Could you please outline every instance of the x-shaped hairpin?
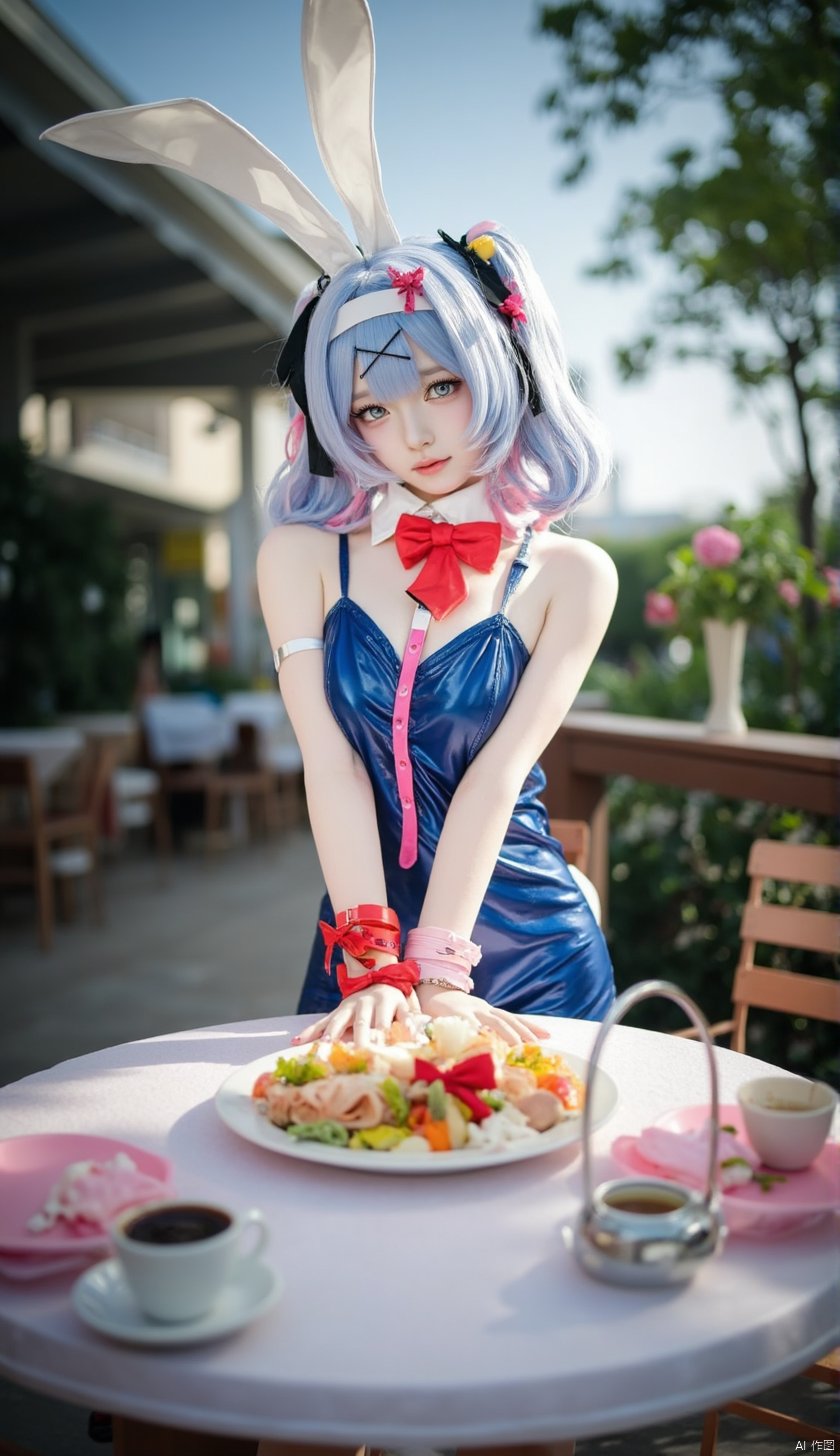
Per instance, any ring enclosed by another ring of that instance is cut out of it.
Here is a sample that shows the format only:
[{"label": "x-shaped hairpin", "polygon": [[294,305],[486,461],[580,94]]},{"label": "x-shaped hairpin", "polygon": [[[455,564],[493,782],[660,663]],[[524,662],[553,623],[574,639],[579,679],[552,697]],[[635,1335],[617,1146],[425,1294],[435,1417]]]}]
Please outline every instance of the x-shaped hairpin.
[{"label": "x-shaped hairpin", "polygon": [[360,374],[362,380],[367,373],[380,358],[384,356],[407,360],[411,359],[411,355],[391,351],[389,346],[397,339],[402,330],[398,329],[380,350],[365,349],[357,347],[354,351],[358,354],[363,353],[371,353],[375,356]]}]

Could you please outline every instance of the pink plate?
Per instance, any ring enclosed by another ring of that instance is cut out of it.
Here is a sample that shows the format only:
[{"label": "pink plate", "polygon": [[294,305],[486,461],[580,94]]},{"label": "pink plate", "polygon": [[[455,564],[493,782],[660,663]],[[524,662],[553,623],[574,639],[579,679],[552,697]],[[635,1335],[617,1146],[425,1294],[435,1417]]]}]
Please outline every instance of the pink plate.
[{"label": "pink plate", "polygon": [[[828,1143],[809,1169],[784,1175],[785,1182],[773,1183],[766,1193],[755,1181],[723,1193],[722,1206],[726,1223],[731,1233],[753,1236],[776,1236],[799,1229],[826,1216],[833,1209],[840,1209],[840,1143]],[[648,1161],[638,1151],[638,1137],[622,1135],[612,1145],[612,1156],[626,1173],[690,1183]],[[656,1126],[675,1132],[692,1131],[704,1124],[709,1116],[708,1103],[675,1109],[656,1120]],[[720,1124],[733,1129],[739,1139],[748,1143],[739,1106],[727,1105],[720,1108]]]},{"label": "pink plate", "polygon": [[40,1234],[31,1233],[26,1227],[28,1218],[41,1208],[50,1190],[69,1163],[86,1160],[104,1161],[123,1151],[131,1156],[139,1171],[168,1184],[173,1168],[167,1159],[129,1143],[105,1137],[82,1134],[42,1134],[14,1137],[0,1142],[0,1254],[50,1255],[108,1250],[109,1240],[104,1232],[79,1234],[60,1221],[52,1229]]}]

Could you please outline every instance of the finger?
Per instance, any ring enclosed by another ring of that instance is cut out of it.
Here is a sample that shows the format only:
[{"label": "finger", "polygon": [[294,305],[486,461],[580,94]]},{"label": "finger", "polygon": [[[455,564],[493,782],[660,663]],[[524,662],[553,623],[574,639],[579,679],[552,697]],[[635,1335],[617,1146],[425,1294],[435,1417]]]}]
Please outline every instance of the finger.
[{"label": "finger", "polygon": [[549,1033],[528,1018],[521,1018],[508,1013],[498,1013],[520,1041],[526,1042],[536,1037],[543,1039],[548,1037]]},{"label": "finger", "polygon": [[353,1019],[353,1040],[356,1045],[362,1048],[369,1048],[371,1040],[370,1036],[372,1016],[374,1009],[374,1004],[369,997],[359,997],[359,1003]]},{"label": "finger", "polygon": [[497,1015],[489,1014],[485,1020],[485,1024],[491,1029],[506,1043],[510,1045],[517,1045],[522,1039],[518,1034],[507,1022]]},{"label": "finger", "polygon": [[331,1018],[329,1015],[321,1018],[292,1037],[291,1041],[291,1045],[295,1045],[305,1043],[316,1039],[320,1036],[324,1035]]}]

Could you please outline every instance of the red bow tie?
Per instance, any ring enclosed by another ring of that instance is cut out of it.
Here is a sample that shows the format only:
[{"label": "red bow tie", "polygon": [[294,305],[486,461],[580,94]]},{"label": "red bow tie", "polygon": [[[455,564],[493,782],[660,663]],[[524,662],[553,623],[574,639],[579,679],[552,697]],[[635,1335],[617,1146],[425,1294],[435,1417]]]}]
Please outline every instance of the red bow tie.
[{"label": "red bow tie", "polygon": [[443,1072],[436,1066],[420,1058],[415,1058],[414,1077],[430,1084],[436,1080],[441,1080],[446,1091],[456,1096],[470,1108],[476,1121],[483,1121],[492,1111],[488,1104],[476,1095],[478,1090],[489,1090],[497,1087],[493,1057],[487,1053],[480,1053],[455,1064],[450,1070]]},{"label": "red bow tie", "polygon": [[501,525],[496,522],[473,522],[455,525],[445,522],[434,522],[425,517],[403,514],[398,521],[395,536],[396,546],[403,565],[409,568],[428,557],[423,569],[407,589],[408,594],[428,608],[434,617],[440,621],[467,598],[468,592],[459,561],[485,573],[490,572],[497,558],[501,543]]}]

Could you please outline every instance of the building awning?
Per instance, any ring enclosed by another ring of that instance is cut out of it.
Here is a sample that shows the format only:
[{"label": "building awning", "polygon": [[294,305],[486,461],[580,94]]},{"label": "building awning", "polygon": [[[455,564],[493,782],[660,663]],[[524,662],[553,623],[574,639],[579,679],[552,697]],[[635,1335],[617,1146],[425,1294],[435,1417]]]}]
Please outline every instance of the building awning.
[{"label": "building awning", "polygon": [[37,139],[44,127],[77,113],[132,104],[27,0],[0,0],[0,321],[2,433],[8,433],[22,399],[31,393],[56,394],[113,388],[196,392],[217,388],[255,389],[269,385],[278,342],[288,331],[293,301],[302,287],[320,271],[292,241],[271,233],[231,200],[198,183],[154,166],[110,164]]}]

